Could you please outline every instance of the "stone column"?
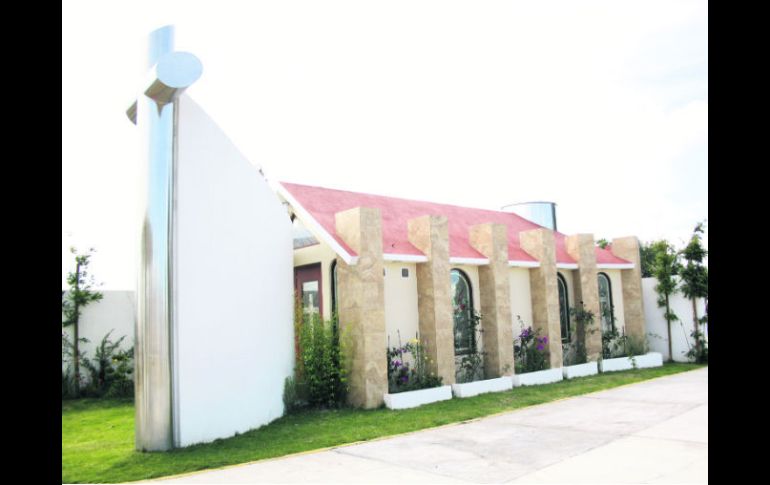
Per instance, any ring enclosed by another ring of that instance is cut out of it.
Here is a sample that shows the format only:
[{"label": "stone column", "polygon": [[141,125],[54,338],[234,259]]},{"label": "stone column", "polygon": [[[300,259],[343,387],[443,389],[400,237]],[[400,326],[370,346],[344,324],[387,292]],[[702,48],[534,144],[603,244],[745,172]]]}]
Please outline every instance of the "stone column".
[{"label": "stone column", "polygon": [[427,355],[431,361],[429,367],[431,371],[442,378],[444,384],[455,383],[454,339],[453,326],[453,311],[451,303],[451,283],[449,255],[448,222],[446,216],[427,216],[427,215],[408,220],[408,237],[410,242],[428,257],[428,263],[416,263],[416,271],[418,295],[419,329],[421,340],[425,346]]},{"label": "stone column", "polygon": [[634,269],[621,269],[621,280],[624,309],[625,329],[626,335],[641,339],[646,339],[646,330],[643,306],[641,278],[640,242],[634,235],[629,237],[617,238],[612,241],[611,250],[614,255],[627,260],[634,264]]},{"label": "stone column", "polygon": [[545,228],[540,228],[519,232],[520,245],[523,250],[539,261],[540,267],[530,269],[530,277],[533,320],[532,325],[535,330],[540,330],[542,335],[548,337],[547,351],[550,368],[558,368],[562,366],[562,350],[556,260],[555,240],[553,231]]},{"label": "stone column", "polygon": [[349,265],[337,257],[338,313],[341,335],[348,347],[349,389],[348,401],[355,406],[367,408],[379,407],[387,390],[386,327],[385,322],[381,215],[378,209],[358,207],[335,214],[336,232],[358,255],[357,265]]},{"label": "stone column", "polygon": [[583,309],[594,313],[594,322],[589,328],[578,330],[578,338],[584,338],[587,361],[597,361],[602,354],[601,311],[599,298],[595,246],[593,234],[577,234],[566,237],[565,244],[567,253],[578,262],[578,270],[573,273],[573,283],[575,291],[575,307],[578,308],[582,300]]},{"label": "stone column", "polygon": [[489,259],[489,264],[479,266],[479,290],[482,319],[481,323],[485,356],[484,363],[486,379],[514,374],[512,323],[510,299],[510,292],[507,227],[502,224],[487,223],[473,226],[469,228],[471,246]]}]

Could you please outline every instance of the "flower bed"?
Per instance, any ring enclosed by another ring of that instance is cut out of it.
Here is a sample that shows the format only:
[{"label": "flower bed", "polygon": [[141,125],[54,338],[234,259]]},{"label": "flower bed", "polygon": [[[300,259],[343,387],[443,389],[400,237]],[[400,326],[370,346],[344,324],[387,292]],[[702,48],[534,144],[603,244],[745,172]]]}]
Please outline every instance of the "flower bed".
[{"label": "flower bed", "polygon": [[446,384],[445,386],[409,391],[401,392],[393,394],[384,394],[385,405],[390,409],[404,409],[416,407],[425,404],[451,399],[452,397],[452,386]]},{"label": "flower bed", "polygon": [[464,398],[490,392],[496,392],[508,390],[512,388],[511,378],[506,376],[502,377],[465,383],[451,384],[452,391],[455,397]]},{"label": "flower bed", "polygon": [[513,387],[533,385],[538,385],[556,382],[563,380],[562,372],[560,368],[550,369],[512,375],[512,383]]},{"label": "flower bed", "polygon": [[569,379],[577,377],[580,377],[598,374],[598,369],[597,362],[589,362],[587,363],[561,367],[565,379]]}]

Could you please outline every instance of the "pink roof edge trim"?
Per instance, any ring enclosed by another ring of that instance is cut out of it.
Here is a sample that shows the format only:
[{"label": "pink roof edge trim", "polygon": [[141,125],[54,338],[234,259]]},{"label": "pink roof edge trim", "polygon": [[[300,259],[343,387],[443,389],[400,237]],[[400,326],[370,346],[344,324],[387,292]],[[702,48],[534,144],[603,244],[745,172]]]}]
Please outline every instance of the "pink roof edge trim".
[{"label": "pink roof edge trim", "polygon": [[[450,258],[486,258],[471,246],[468,237],[469,226],[485,223],[503,223],[508,229],[509,261],[528,262],[538,261],[521,248],[519,242],[519,232],[542,227],[513,213],[413,200],[284,182],[278,182],[324,230],[346,251],[353,257],[357,254],[336,234],[335,213],[357,207],[379,208],[382,217],[383,253],[392,255],[425,256],[422,252],[408,241],[407,220],[426,215],[442,215],[448,218]],[[554,231],[556,242],[556,263],[577,264],[566,251],[564,234]],[[597,264],[631,264],[627,260],[617,257],[608,250],[596,247]]]}]

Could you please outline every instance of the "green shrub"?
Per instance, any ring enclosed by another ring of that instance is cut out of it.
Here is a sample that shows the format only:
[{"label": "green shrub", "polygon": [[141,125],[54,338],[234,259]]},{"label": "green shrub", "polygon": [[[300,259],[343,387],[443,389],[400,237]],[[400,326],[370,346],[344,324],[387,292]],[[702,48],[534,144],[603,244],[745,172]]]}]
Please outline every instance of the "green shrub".
[{"label": "green shrub", "polygon": [[[344,351],[344,340],[341,336],[336,316],[329,320],[322,320],[318,314],[307,316],[300,311],[296,313],[295,327],[297,331],[298,359],[295,369],[294,390],[289,390],[296,395],[295,403],[303,402],[313,407],[321,407],[336,408],[344,405],[348,389],[347,373]],[[297,405],[292,405],[290,409],[295,409]]]},{"label": "green shrub", "polygon": [[113,343],[109,338],[111,330],[103,338],[96,350],[94,359],[88,359],[84,354],[81,358],[83,366],[89,371],[90,379],[85,390],[85,394],[91,397],[132,397],[134,392],[134,385],[130,376],[133,372],[133,347],[127,350],[119,350],[119,346],[125,338],[125,335]]}]

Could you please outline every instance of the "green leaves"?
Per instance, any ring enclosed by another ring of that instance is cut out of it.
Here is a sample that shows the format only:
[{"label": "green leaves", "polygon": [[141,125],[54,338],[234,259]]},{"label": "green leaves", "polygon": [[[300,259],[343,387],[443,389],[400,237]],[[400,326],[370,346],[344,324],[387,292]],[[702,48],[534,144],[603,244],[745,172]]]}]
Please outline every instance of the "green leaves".
[{"label": "green leaves", "polygon": [[344,404],[348,386],[345,352],[346,331],[340,334],[336,315],[330,320],[325,321],[317,314],[307,315],[300,311],[295,316],[298,320],[295,324],[298,336],[298,362],[295,369],[294,388],[287,392],[296,394],[295,405],[288,407],[287,412],[296,409],[303,403],[316,407],[340,407]]}]

